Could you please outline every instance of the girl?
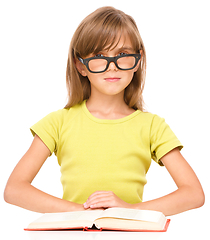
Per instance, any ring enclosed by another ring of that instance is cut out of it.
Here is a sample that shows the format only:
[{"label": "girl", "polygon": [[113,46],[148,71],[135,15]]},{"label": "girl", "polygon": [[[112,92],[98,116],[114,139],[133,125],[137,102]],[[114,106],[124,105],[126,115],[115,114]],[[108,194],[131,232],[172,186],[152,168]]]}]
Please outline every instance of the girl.
[{"label": "girl", "polygon": [[[144,111],[142,94],[143,90],[146,70],[146,55],[144,45],[134,21],[131,17],[122,12],[111,7],[104,7],[97,10],[84,19],[76,30],[70,45],[66,76],[68,93],[68,102],[65,108],[48,115],[31,128],[34,139],[29,149],[16,166],[9,179],[5,189],[4,197],[6,202],[34,211],[43,213],[52,212],[72,211],[116,207],[157,210],[162,212],[166,215],[171,215],[202,206],[204,202],[204,193],[197,177],[180,152],[182,145],[162,118]],[[146,175],[151,163],[151,159],[155,160],[160,166],[165,166],[178,187],[176,191],[153,201],[142,202],[143,189],[146,182]],[[31,184],[44,162],[54,152],[57,157],[62,173],[61,180],[63,187],[63,199],[54,197],[35,188]]]}]

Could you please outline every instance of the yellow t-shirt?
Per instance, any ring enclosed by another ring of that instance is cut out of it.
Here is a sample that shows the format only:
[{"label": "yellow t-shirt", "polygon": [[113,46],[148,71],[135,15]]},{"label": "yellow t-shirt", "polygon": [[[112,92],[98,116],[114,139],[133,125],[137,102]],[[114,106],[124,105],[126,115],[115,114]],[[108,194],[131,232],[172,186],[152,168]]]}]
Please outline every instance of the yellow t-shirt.
[{"label": "yellow t-shirt", "polygon": [[143,189],[146,182],[146,175],[151,163],[151,158],[162,165],[160,158],[176,147],[183,148],[180,142],[163,119],[154,114],[142,112],[138,110],[126,117],[115,120],[109,120],[99,119],[93,116],[88,110],[85,102],[68,109],[62,109],[48,115],[31,128],[33,135],[37,134],[50,150],[51,154],[54,152],[57,157],[61,170],[61,180],[63,187],[63,199],[82,204],[94,191],[112,191],[123,200],[129,203],[137,203],[142,201]]}]

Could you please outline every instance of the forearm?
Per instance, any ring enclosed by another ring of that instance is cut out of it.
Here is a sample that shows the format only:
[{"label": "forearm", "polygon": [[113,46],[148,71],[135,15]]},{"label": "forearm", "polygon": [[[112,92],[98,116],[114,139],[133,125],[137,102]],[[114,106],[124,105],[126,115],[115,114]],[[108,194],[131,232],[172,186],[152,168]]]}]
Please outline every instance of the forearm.
[{"label": "forearm", "polygon": [[7,187],[5,191],[5,200],[9,203],[26,209],[29,210],[42,213],[55,212],[64,212],[71,211],[84,210],[83,206],[82,204],[78,204],[61,199],[48,194],[34,187],[29,183],[25,182],[22,183],[14,184]]},{"label": "forearm", "polygon": [[203,205],[203,199],[199,193],[191,188],[186,186],[182,186],[184,187],[181,187],[175,191],[167,195],[157,199],[136,204],[133,205],[133,208],[145,210],[153,210],[162,212],[165,216],[168,216],[176,214],[195,208],[197,208]]},{"label": "forearm", "polygon": [[163,197],[153,200],[136,204],[132,204],[125,202],[117,196],[114,192],[110,191],[97,191],[92,194],[91,195],[84,204],[85,209],[92,208],[90,209],[102,208],[119,207],[139,209],[146,210],[154,210],[162,212],[166,216],[177,214],[191,209],[200,207],[204,204],[205,196],[201,185],[197,177],[192,169],[180,153],[178,149],[174,149],[163,157],[161,159],[167,169],[175,182],[178,188],[177,190]]}]

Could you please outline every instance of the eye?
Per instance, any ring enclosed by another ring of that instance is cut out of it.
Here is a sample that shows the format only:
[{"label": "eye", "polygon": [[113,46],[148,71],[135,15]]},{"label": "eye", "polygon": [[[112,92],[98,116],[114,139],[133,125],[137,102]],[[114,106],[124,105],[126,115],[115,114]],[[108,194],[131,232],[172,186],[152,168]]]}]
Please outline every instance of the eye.
[{"label": "eye", "polygon": [[95,55],[93,56],[95,57],[103,57],[104,55],[100,53],[99,53]]},{"label": "eye", "polygon": [[119,56],[124,56],[128,54],[124,52],[123,52],[122,52],[117,55]]}]

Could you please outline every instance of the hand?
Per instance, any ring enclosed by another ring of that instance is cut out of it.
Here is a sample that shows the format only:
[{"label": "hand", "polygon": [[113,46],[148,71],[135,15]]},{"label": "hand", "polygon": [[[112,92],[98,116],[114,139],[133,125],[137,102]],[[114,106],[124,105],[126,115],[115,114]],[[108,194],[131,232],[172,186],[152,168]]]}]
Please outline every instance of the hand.
[{"label": "hand", "polygon": [[131,204],[125,202],[118,197],[111,191],[97,191],[93,193],[83,205],[85,209],[91,208],[92,209],[116,207],[131,208]]}]

